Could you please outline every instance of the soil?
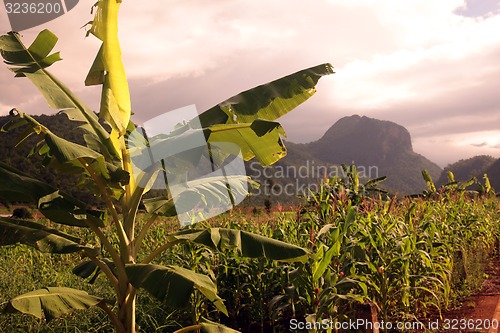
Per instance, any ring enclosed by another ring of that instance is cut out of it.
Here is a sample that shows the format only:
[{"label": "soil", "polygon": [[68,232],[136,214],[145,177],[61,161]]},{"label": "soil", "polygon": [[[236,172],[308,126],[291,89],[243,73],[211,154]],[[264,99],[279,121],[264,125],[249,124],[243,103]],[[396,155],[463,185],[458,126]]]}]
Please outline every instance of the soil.
[{"label": "soil", "polygon": [[[490,323],[494,316],[497,305],[500,301],[500,254],[492,258],[486,271],[488,277],[484,282],[481,290],[475,293],[461,302],[461,304],[458,308],[443,312],[442,317],[439,321],[442,325],[446,322],[453,326],[447,329],[442,328],[439,330],[432,330],[432,332],[445,332],[466,333],[489,332],[486,326]],[[464,329],[460,327],[467,324],[471,325],[469,329]],[[492,332],[500,332],[500,328],[498,331],[489,331]],[[439,317],[436,317],[434,321]]]}]

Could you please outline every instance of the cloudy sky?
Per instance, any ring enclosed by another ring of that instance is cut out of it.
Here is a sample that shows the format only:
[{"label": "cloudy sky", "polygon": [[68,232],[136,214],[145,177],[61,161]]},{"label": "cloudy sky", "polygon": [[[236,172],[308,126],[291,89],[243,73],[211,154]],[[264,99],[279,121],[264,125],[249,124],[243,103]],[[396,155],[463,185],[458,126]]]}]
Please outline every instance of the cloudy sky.
[{"label": "cloudy sky", "polygon": [[[442,166],[460,159],[482,154],[500,157],[500,0],[265,0],[161,0],[139,1],[124,0],[121,10],[120,33],[124,60],[130,82],[135,121],[139,123],[170,110],[193,104],[202,111],[239,92],[310,66],[330,61],[335,68],[337,74],[321,79],[315,96],[281,120],[291,142],[307,142],[318,139],[337,119],[355,114],[393,121],[406,127],[412,135],[414,150]],[[46,24],[22,32],[26,44],[31,41],[42,28],[48,28],[60,37],[56,50],[60,50],[64,60],[50,69],[94,108],[98,106],[99,88],[84,87],[83,81],[99,47],[99,42],[93,37],[85,38],[84,24],[92,19],[89,9],[95,0],[80,0],[79,4],[67,14]],[[4,115],[14,106],[28,113],[53,113],[26,79],[14,79],[5,66],[0,66],[0,115]],[[10,30],[4,7],[0,9],[0,33]]]}]

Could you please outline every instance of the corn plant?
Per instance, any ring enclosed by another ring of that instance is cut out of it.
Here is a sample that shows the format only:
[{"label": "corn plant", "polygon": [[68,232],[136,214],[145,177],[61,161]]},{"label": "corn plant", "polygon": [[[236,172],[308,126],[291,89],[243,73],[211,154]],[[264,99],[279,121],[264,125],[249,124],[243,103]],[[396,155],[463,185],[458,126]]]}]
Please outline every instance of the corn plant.
[{"label": "corn plant", "polygon": [[[270,165],[284,156],[286,151],[282,139],[283,129],[275,120],[290,111],[313,95],[318,79],[333,72],[329,63],[313,67],[241,93],[203,112],[197,118],[179,125],[169,134],[150,139],[131,122],[132,113],[129,90],[118,38],[118,14],[121,0],[99,0],[89,32],[103,42],[85,81],[85,85],[102,85],[100,110],[97,115],[47,69],[61,59],[59,53],[51,53],[58,38],[48,30],[42,31],[28,48],[24,45],[18,33],[12,32],[0,37],[0,50],[5,62],[17,78],[28,78],[40,91],[51,107],[67,115],[84,133],[85,144],[81,145],[58,136],[27,114],[15,109],[10,112],[12,119],[2,130],[9,131],[22,127],[19,144],[31,136],[38,138],[31,153],[42,155],[44,166],[56,169],[62,175],[73,174],[82,175],[81,185],[89,189],[106,204],[103,210],[95,209],[60,190],[37,180],[5,164],[0,164],[0,197],[13,201],[33,203],[44,216],[53,223],[51,227],[32,221],[0,218],[0,245],[27,244],[43,252],[58,254],[78,252],[88,258],[74,269],[75,273],[84,278],[102,272],[117,294],[113,305],[107,300],[79,290],[62,287],[47,287],[12,299],[7,309],[45,318],[49,320],[74,310],[98,306],[107,313],[117,332],[136,332],[135,306],[137,289],[143,288],[159,299],[173,306],[185,306],[194,288],[223,313],[228,313],[211,277],[188,268],[172,265],[152,265],[164,252],[182,243],[194,243],[208,247],[211,251],[232,248],[247,257],[265,257],[275,260],[302,260],[307,251],[299,247],[248,232],[224,228],[190,228],[166,235],[162,244],[145,254],[144,239],[161,216],[174,216],[204,205],[215,207],[224,201],[234,202],[235,196],[246,193],[247,176],[243,175],[214,177],[193,181],[186,191],[174,195],[167,191],[156,197],[144,200],[144,196],[152,187],[157,175],[167,184],[168,176],[183,176],[187,171],[180,167],[190,163],[189,156],[177,154],[175,168],[161,159],[142,170],[135,165],[133,156],[148,154],[153,146],[169,151],[195,135],[202,135],[212,148],[209,155],[221,165],[235,154],[218,149],[216,142],[228,142],[238,146],[244,159],[257,158],[263,166]],[[57,229],[58,225],[89,229],[99,240],[93,244],[83,244],[79,238]],[[207,321],[196,324],[189,329],[206,330],[214,328],[224,330],[222,326]],[[138,207],[143,202],[148,214],[144,224],[137,224]],[[181,196],[185,205],[182,211],[174,204]],[[139,144],[131,148],[130,141],[133,136]]]},{"label": "corn plant", "polygon": [[[495,244],[499,229],[497,201],[487,196],[479,198],[470,196],[465,189],[473,183],[453,183],[437,190],[431,178],[427,178],[429,188],[422,197],[410,198],[388,198],[380,196],[369,196],[356,176],[355,167],[350,166],[347,179],[335,178],[327,181],[321,185],[318,192],[311,193],[296,225],[298,237],[295,242],[311,249],[312,254],[307,263],[289,272],[288,291],[273,298],[272,305],[278,315],[291,308],[294,315],[305,315],[311,322],[327,318],[338,320],[350,318],[356,313],[350,310],[360,302],[372,302],[378,310],[380,320],[416,320],[432,307],[440,311],[450,306],[464,287],[472,289],[479,274],[472,276],[476,264],[467,257],[478,258]],[[288,230],[287,235],[295,234]],[[482,272],[482,266],[476,270]]]},{"label": "corn plant", "polygon": [[[271,304],[275,312],[274,317],[278,317],[280,312],[291,311],[295,318],[303,316],[305,320],[312,322],[320,321],[324,319],[341,320],[347,318],[349,304],[366,301],[367,287],[365,282],[361,281],[352,263],[352,255],[359,246],[356,237],[358,227],[357,220],[357,204],[362,205],[367,199],[368,192],[364,189],[374,189],[376,183],[386,178],[369,181],[367,186],[360,184],[355,166],[343,166],[347,173],[348,179],[337,178],[329,179],[320,185],[318,192],[310,193],[306,204],[300,213],[300,217],[296,224],[296,233],[302,246],[310,248],[313,253],[307,262],[290,271],[286,280],[288,284],[286,292],[273,298]],[[286,234],[293,235],[290,231]]]}]

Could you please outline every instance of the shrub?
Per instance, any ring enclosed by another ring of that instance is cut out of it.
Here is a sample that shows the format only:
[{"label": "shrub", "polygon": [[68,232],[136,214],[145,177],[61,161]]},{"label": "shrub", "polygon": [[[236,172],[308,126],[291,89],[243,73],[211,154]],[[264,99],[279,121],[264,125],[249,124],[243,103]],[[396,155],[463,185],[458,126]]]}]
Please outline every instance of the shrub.
[{"label": "shrub", "polygon": [[25,219],[29,219],[33,218],[33,214],[32,213],[28,208],[24,207],[20,207],[15,209],[14,210],[12,216],[14,218]]}]

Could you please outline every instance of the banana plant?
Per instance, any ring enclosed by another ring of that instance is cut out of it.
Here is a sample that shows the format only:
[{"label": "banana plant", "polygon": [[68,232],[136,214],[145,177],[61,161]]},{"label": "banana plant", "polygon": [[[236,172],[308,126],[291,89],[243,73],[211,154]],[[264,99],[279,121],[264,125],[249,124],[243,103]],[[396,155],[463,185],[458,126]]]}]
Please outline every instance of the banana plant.
[{"label": "banana plant", "polygon": [[[14,298],[8,305],[8,310],[25,313],[49,320],[75,310],[98,306],[107,313],[117,332],[132,333],[136,331],[135,316],[136,291],[143,288],[159,299],[173,306],[183,306],[195,288],[222,312],[228,314],[223,301],[217,294],[216,284],[209,276],[178,266],[162,266],[155,262],[164,251],[175,251],[175,245],[188,242],[208,247],[213,250],[238,249],[241,255],[252,258],[263,257],[283,261],[302,261],[307,254],[306,250],[281,241],[234,229],[189,227],[167,236],[164,243],[148,253],[144,253],[144,241],[150,229],[164,216],[171,217],[200,206],[215,207],[225,201],[234,202],[235,196],[247,194],[248,178],[245,174],[223,175],[190,181],[190,186],[174,195],[166,189],[163,195],[145,200],[144,196],[158,179],[168,183],[166,175],[184,176],[188,165],[194,161],[188,154],[175,154],[175,168],[163,160],[154,161],[146,168],[136,168],[133,156],[147,155],[156,144],[168,151],[194,135],[202,135],[210,147],[208,157],[221,165],[233,158],[233,154],[220,148],[217,143],[228,142],[239,147],[243,160],[257,158],[264,167],[273,163],[287,154],[282,139],[284,131],[276,120],[312,96],[321,77],[333,73],[331,65],[325,64],[306,69],[241,93],[222,102],[200,114],[197,118],[180,125],[167,135],[151,139],[133,123],[129,89],[118,38],[118,13],[122,0],[98,0],[95,17],[88,32],[101,40],[102,44],[85,80],[85,85],[102,85],[100,111],[96,114],[47,69],[61,59],[59,52],[51,53],[58,39],[50,30],[41,31],[28,48],[14,31],[0,37],[0,53],[16,78],[28,78],[43,95],[49,106],[67,115],[84,134],[85,144],[79,144],[60,137],[32,117],[16,109],[10,111],[11,120],[1,130],[6,131],[22,128],[17,144],[25,142],[28,137],[37,137],[31,153],[43,156],[43,166],[56,169],[61,175],[80,175],[80,185],[89,189],[106,204],[100,211],[76,199],[59,189],[35,179],[5,164],[0,164],[0,198],[34,204],[47,220],[52,222],[50,227],[34,221],[0,218],[0,245],[24,244],[51,254],[78,253],[88,258],[72,271],[83,278],[102,273],[114,289],[117,298],[112,302],[71,288],[48,287]],[[96,235],[96,244],[83,244],[79,238],[57,229],[58,225],[67,228],[86,228]],[[209,321],[192,326],[192,330],[213,331],[233,331]],[[145,223],[138,223],[138,209],[142,202],[146,208]],[[131,136],[143,145],[130,145]],[[174,204],[180,196],[186,207]]]}]

